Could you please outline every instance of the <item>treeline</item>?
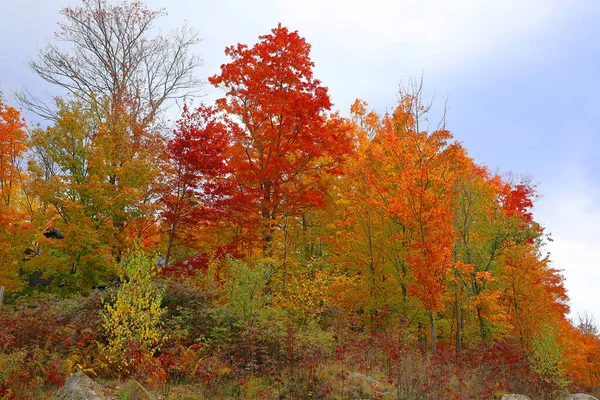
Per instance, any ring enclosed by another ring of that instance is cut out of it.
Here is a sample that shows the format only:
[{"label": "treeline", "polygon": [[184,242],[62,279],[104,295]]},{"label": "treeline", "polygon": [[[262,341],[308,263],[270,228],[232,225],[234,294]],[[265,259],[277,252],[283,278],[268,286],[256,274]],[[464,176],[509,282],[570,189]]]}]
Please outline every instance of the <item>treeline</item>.
[{"label": "treeline", "polygon": [[[200,61],[188,54],[198,35],[188,27],[164,36],[153,35],[152,25],[162,14],[137,2],[112,5],[103,0],[84,0],[80,6],[64,9],[58,37],[73,46],[48,45],[29,66],[41,77],[69,92],[50,107],[26,93],[19,94],[23,105],[48,119],[48,127],[28,126],[15,108],[0,99],[0,284],[6,288],[4,318],[15,318],[13,327],[33,321],[19,304],[35,292],[50,292],[55,300],[83,296],[91,303],[101,287],[111,293],[114,282],[146,285],[138,293],[146,302],[118,295],[108,307],[98,305],[79,310],[108,332],[95,339],[122,350],[136,344],[153,361],[135,368],[150,368],[152,379],[163,382],[177,376],[199,376],[213,368],[223,368],[205,383],[237,373],[239,392],[252,376],[273,377],[269,362],[288,374],[280,383],[293,381],[295,361],[316,386],[318,366],[327,360],[348,366],[350,358],[365,371],[384,371],[397,390],[408,387],[399,368],[406,359],[420,360],[413,369],[425,368],[419,390],[430,389],[450,364],[461,382],[445,382],[450,397],[477,393],[466,382],[477,364],[492,369],[494,358],[503,369],[478,382],[489,396],[511,388],[510,368],[530,377],[539,393],[556,393],[569,387],[596,388],[600,356],[600,342],[593,324],[574,325],[567,319],[568,301],[560,271],[553,268],[542,247],[548,238],[532,213],[537,193],[529,180],[497,175],[475,162],[444,126],[430,132],[422,129],[430,107],[422,101],[419,83],[401,92],[397,106],[382,116],[357,99],[347,118],[334,111],[326,87],[314,77],[309,45],[299,34],[279,25],[253,45],[238,44],[224,50],[230,60],[208,82],[224,94],[214,105],[186,106],[174,127],[163,118],[164,107],[170,100],[189,96],[200,88],[193,72]],[[91,345],[73,325],[69,335],[81,340],[52,353],[74,356],[88,367],[110,375],[110,358],[89,354]],[[118,312],[128,314],[127,303],[149,318],[145,323],[150,331],[171,333],[146,336],[118,332]],[[5,339],[4,355],[15,349],[47,348],[47,344]],[[282,326],[281,344],[275,345],[251,327],[267,330]],[[286,340],[299,341],[308,355],[285,355]],[[44,286],[31,288],[32,273],[43,274]],[[196,368],[181,372],[185,356],[197,362]],[[118,372],[123,375],[138,373],[120,361]],[[248,345],[261,348],[249,357]],[[150,263],[140,253],[156,258]]]}]

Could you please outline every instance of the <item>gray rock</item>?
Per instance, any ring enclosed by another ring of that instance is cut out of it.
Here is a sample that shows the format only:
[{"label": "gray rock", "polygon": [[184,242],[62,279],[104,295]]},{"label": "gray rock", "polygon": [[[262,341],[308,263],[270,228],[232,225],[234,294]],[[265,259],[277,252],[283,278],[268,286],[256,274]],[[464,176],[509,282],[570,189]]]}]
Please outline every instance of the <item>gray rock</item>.
[{"label": "gray rock", "polygon": [[530,400],[529,397],[523,395],[517,394],[506,394],[500,399],[503,400]]},{"label": "gray rock", "polygon": [[349,398],[354,399],[358,399],[373,398],[373,394],[376,394],[386,396],[390,394],[387,390],[385,390],[377,380],[370,376],[357,372],[353,372],[348,375],[349,384],[348,382]]},{"label": "gray rock", "polygon": [[349,379],[357,380],[376,389],[377,389],[381,386],[379,382],[372,377],[361,373],[353,372],[349,375]]},{"label": "gray rock", "polygon": [[156,400],[154,396],[138,382],[134,379],[130,379],[124,387],[119,390],[119,394],[123,394],[129,400]]},{"label": "gray rock", "polygon": [[63,387],[59,390],[55,399],[58,400],[105,400],[109,399],[104,394],[104,388],[83,373],[76,373],[67,378]]},{"label": "gray rock", "polygon": [[567,398],[567,400],[598,400],[597,398],[590,395],[585,394],[581,393],[577,393],[579,394],[574,394]]}]

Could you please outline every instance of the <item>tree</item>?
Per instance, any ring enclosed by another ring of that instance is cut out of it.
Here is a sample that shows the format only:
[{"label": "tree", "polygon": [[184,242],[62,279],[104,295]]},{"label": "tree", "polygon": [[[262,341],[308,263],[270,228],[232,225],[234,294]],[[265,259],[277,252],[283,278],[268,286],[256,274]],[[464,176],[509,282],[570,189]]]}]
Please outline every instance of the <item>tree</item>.
[{"label": "tree", "polygon": [[[333,182],[331,193],[335,200],[331,212],[335,214],[336,219],[328,241],[332,246],[332,264],[342,266],[337,274],[336,280],[350,282],[351,286],[337,295],[338,299],[345,304],[352,304],[357,315],[365,318],[365,323],[371,332],[376,328],[375,323],[381,323],[377,318],[382,308],[400,304],[404,310],[415,305],[407,303],[408,296],[409,274],[405,257],[405,247],[401,240],[396,240],[403,226],[389,211],[389,203],[385,194],[386,190],[380,175],[384,158],[384,151],[381,141],[373,140],[373,136],[382,129],[380,117],[373,111],[367,112],[367,103],[357,100],[351,108],[356,148],[344,166],[343,176]],[[402,294],[397,295],[399,286]]]},{"label": "tree", "polygon": [[[166,14],[164,10],[150,10],[140,1],[112,4],[105,0],[83,0],[80,6],[61,10],[66,21],[61,23],[57,38],[69,45],[65,47],[52,43],[40,51],[38,58],[30,62],[30,67],[46,81],[66,89],[69,95],[57,101],[58,111],[52,110],[27,94],[21,94],[21,100],[39,114],[51,118],[56,124],[45,131],[39,130],[34,138],[38,185],[45,202],[55,208],[64,224],[74,227],[72,218],[64,210],[77,211],[75,220],[91,220],[90,229],[99,235],[98,227],[109,228],[102,243],[110,245],[113,258],[118,262],[123,252],[136,240],[144,244],[151,233],[156,231],[158,161],[165,147],[157,117],[167,101],[195,93],[200,82],[192,73],[201,61],[188,53],[198,39],[197,33],[185,27],[166,36],[153,34],[153,26],[157,18]],[[82,254],[79,250],[74,245],[73,254]]]},{"label": "tree", "polygon": [[261,232],[265,251],[269,248],[278,219],[282,215],[297,217],[311,207],[323,205],[325,198],[322,175],[338,172],[337,168],[348,149],[349,141],[342,120],[335,116],[328,118],[327,113],[332,106],[325,87],[313,76],[312,69],[314,65],[309,56],[310,46],[299,34],[279,25],[271,33],[260,37],[260,41],[251,48],[244,44],[228,47],[225,52],[233,61],[221,66],[221,73],[208,79],[211,83],[226,90],[225,97],[217,100],[217,107],[236,120],[230,123],[232,142],[230,163],[235,186],[241,191],[250,196],[256,213],[262,216]]},{"label": "tree", "polygon": [[584,311],[583,314],[578,314],[577,319],[577,323],[576,328],[586,335],[595,336],[599,336],[598,329],[597,325],[593,316],[586,311]]},{"label": "tree", "polygon": [[201,106],[191,113],[186,107],[174,131],[174,136],[167,144],[167,160],[165,164],[167,182],[162,200],[164,204],[163,216],[167,232],[167,244],[165,264],[169,265],[178,241],[193,245],[194,236],[187,238],[187,231],[215,223],[217,218],[222,216],[218,210],[228,192],[226,177],[227,171],[226,159],[230,136],[226,126],[218,117],[217,111],[212,107]]},{"label": "tree", "polygon": [[506,312],[512,323],[513,329],[523,349],[529,349],[533,340],[545,335],[544,322],[559,323],[569,311],[567,294],[563,284],[563,278],[559,270],[551,267],[549,257],[542,257],[540,250],[535,244],[524,243],[512,247],[506,251],[504,258],[504,264],[498,274],[499,283],[504,289],[504,296],[498,300],[503,301]]},{"label": "tree", "polygon": [[55,259],[56,263],[47,263],[78,278],[89,280],[98,272],[119,261],[123,252],[137,241],[144,245],[153,234],[157,210],[155,185],[159,177],[159,155],[164,146],[160,135],[138,130],[132,131],[126,113],[117,113],[122,122],[115,124],[106,123],[106,119],[97,119],[93,109],[89,110],[82,101],[62,101],[58,102],[57,120],[55,124],[43,129],[37,129],[32,132],[32,158],[30,165],[33,186],[46,211],[46,220],[50,221],[63,231],[65,240],[52,242],[51,246],[58,248],[64,260]]},{"label": "tree", "polygon": [[456,327],[456,347],[460,351],[465,320],[471,320],[468,314],[474,307],[479,323],[479,332],[482,341],[486,336],[486,320],[492,313],[496,301],[497,289],[488,284],[496,273],[496,261],[502,253],[501,245],[498,230],[498,221],[504,214],[497,203],[497,183],[501,181],[496,177],[491,177],[487,169],[476,165],[471,161],[464,166],[458,173],[455,186],[456,200],[455,198],[454,222],[456,236],[454,240],[453,255],[455,265],[464,268],[454,268],[454,280],[455,296],[454,300]]},{"label": "tree", "polygon": [[20,115],[19,111],[12,107],[5,104],[1,91],[0,94],[0,196],[1,206],[10,207],[15,203],[16,192],[19,185],[19,177],[22,172],[21,163],[21,158],[27,147],[27,137],[24,129],[25,124]]},{"label": "tree", "polygon": [[26,199],[22,196],[25,173],[22,163],[24,154],[27,149],[27,136],[24,123],[18,110],[6,104],[0,92],[0,286],[6,286],[8,291],[12,291],[19,283],[18,274],[20,270],[19,262],[21,261],[23,253],[29,242],[27,234],[31,227],[31,221],[27,212],[29,207]]},{"label": "tree", "polygon": [[[113,114],[115,105],[127,102],[129,114],[135,116],[135,123],[146,127],[154,118],[166,101],[196,93],[200,81],[194,77],[194,69],[201,64],[201,60],[189,54],[190,49],[199,41],[198,34],[185,26],[167,36],[151,34],[156,19],[167,14],[163,9],[150,10],[141,1],[124,1],[117,5],[111,4],[106,0],[82,0],[81,6],[64,8],[61,12],[66,21],[59,24],[59,30],[56,34],[56,39],[71,46],[66,47],[51,42],[40,51],[37,58],[29,61],[30,68],[44,80],[62,88],[89,104],[95,104],[99,98],[109,99],[108,103],[103,103],[105,114]],[[21,92],[18,97],[28,108],[47,118],[56,119],[57,115],[48,107],[26,92]]]},{"label": "tree", "polygon": [[432,132],[420,131],[420,121],[429,108],[421,102],[421,87],[417,87],[410,93],[403,93],[398,105],[391,115],[387,115],[373,140],[381,142],[383,161],[380,174],[381,193],[386,197],[388,212],[401,223],[402,229],[396,237],[406,248],[405,258],[413,279],[410,292],[420,300],[426,310],[429,317],[431,340],[431,350],[435,355],[437,338],[435,318],[442,305],[441,301],[446,285],[446,279],[452,267],[452,250],[454,230],[453,221],[454,186],[456,181],[456,173],[465,158],[464,149],[457,143],[452,141],[452,136],[448,130],[440,129]]}]

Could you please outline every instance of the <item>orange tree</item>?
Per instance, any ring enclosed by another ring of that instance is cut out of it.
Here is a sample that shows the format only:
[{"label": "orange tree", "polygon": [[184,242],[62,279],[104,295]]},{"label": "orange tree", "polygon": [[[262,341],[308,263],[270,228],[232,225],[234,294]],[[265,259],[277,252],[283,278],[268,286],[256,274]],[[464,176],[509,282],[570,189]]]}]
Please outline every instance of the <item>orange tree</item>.
[{"label": "orange tree", "polygon": [[24,123],[18,110],[6,104],[0,92],[0,286],[5,286],[9,292],[19,286],[19,274],[24,252],[31,239],[31,200],[24,191],[24,184],[26,177],[23,165],[23,155],[27,148],[27,136]]}]

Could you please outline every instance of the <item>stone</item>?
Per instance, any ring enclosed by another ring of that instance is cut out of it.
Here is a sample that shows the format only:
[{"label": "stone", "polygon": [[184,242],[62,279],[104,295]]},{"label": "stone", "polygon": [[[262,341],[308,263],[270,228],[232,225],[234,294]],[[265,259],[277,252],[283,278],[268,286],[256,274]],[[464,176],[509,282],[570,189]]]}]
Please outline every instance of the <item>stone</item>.
[{"label": "stone", "polygon": [[599,400],[595,397],[582,393],[576,393],[578,394],[574,394],[567,398],[567,400]]},{"label": "stone", "polygon": [[57,392],[56,400],[107,400],[108,398],[104,393],[104,388],[86,375],[82,373],[76,373],[67,378],[63,387]]},{"label": "stone", "polygon": [[380,385],[381,386],[379,382],[372,377],[361,373],[353,372],[348,376],[352,380],[357,380],[364,384],[369,386],[375,389],[379,389]]},{"label": "stone", "polygon": [[379,382],[371,376],[356,372],[351,372],[348,376],[348,384],[347,382],[348,395],[350,399],[358,399],[373,398],[373,395],[385,396],[389,395],[388,391],[384,389],[380,382]]},{"label": "stone", "polygon": [[119,389],[118,393],[124,395],[129,400],[156,400],[154,396],[138,382],[134,379],[130,379],[122,388]]},{"label": "stone", "polygon": [[528,396],[517,394],[506,394],[500,399],[503,400],[530,400]]}]

